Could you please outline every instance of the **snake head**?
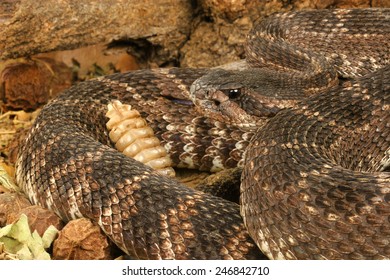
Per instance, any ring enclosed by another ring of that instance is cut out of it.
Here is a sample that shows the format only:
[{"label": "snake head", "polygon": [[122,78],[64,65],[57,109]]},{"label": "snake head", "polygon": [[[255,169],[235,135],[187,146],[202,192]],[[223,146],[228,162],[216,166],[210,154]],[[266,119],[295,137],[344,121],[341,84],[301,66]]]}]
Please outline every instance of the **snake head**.
[{"label": "snake head", "polygon": [[194,82],[190,89],[190,95],[193,102],[201,111],[209,117],[214,119],[241,127],[255,127],[262,122],[266,118],[274,116],[280,108],[276,107],[274,102],[261,94],[262,87],[267,90],[268,84],[260,82],[264,79],[256,77],[257,70],[245,70],[237,71],[233,70],[213,69],[205,75]]}]

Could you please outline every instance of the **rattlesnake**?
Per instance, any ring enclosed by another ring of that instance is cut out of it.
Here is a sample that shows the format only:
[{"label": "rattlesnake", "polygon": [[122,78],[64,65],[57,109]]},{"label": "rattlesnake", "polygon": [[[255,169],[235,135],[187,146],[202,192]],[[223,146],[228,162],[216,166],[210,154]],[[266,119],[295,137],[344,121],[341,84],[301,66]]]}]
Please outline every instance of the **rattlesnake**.
[{"label": "rattlesnake", "polygon": [[[389,134],[389,59],[390,9],[359,9],[292,12],[273,16],[259,24],[248,36],[247,61],[253,68],[236,73],[222,70],[176,69],[143,70],[104,77],[82,83],[66,91],[44,108],[33,126],[20,151],[17,164],[17,180],[32,201],[53,209],[65,220],[86,216],[98,223],[104,231],[122,250],[136,258],[165,259],[250,259],[262,257],[258,247],[270,258],[390,258],[390,215]],[[116,99],[131,105],[146,118],[177,166],[202,169],[244,166],[241,190],[241,212],[253,242],[243,224],[238,205],[188,188],[115,151],[107,135],[105,111],[107,103]],[[248,145],[245,160],[241,157]],[[202,109],[190,104],[189,98]],[[318,92],[316,96],[301,100]]]}]

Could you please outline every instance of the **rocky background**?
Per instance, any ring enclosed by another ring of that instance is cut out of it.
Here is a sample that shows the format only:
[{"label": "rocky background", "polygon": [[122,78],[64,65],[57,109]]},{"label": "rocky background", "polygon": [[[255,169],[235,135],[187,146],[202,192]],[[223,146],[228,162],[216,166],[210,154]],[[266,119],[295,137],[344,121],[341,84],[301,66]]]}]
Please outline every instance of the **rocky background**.
[{"label": "rocky background", "polygon": [[93,0],[2,0],[0,4],[0,100],[2,110],[35,110],[57,94],[75,82],[99,75],[121,72],[142,68],[167,67],[171,66],[184,67],[212,67],[245,58],[244,47],[246,35],[254,23],[275,12],[302,9],[390,7],[390,0],[201,0],[113,0],[109,1]]},{"label": "rocky background", "polygon": [[245,41],[245,36],[255,22],[275,12],[302,9],[344,8],[349,7],[390,7],[390,0],[213,0],[147,0],[143,1],[131,0],[114,0],[110,1],[90,0],[66,0],[62,1],[52,0],[6,0],[0,2],[0,60],[53,51],[73,49],[88,45],[103,43],[109,48],[117,47],[126,48],[126,52],[132,54],[142,66],[156,67],[160,66],[205,67],[214,66],[240,59],[244,57],[243,45]]}]

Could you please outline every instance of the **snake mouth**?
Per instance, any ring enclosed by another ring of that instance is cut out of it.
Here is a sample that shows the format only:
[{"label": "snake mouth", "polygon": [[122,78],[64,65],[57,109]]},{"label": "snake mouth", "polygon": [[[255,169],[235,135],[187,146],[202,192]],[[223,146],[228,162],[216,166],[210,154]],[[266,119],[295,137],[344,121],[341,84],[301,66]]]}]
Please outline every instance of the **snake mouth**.
[{"label": "snake mouth", "polygon": [[254,116],[249,114],[236,103],[233,101],[221,91],[213,89],[211,90],[200,89],[195,92],[193,102],[198,109],[206,116],[217,121],[221,122],[238,127],[247,128],[253,127],[257,127],[259,120]]},{"label": "snake mouth", "polygon": [[228,123],[229,123],[230,119],[230,118],[222,113],[220,109],[220,104],[211,100],[199,100],[197,99],[193,101],[197,109],[201,112],[206,116],[210,118],[221,122]]}]

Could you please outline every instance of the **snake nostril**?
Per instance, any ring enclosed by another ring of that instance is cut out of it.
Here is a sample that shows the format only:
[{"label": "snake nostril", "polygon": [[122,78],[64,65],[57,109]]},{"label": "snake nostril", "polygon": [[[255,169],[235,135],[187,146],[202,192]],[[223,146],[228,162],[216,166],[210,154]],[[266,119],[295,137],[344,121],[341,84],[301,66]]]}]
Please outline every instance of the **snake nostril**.
[{"label": "snake nostril", "polygon": [[213,100],[215,105],[218,106],[219,106],[221,102],[217,100]]}]

